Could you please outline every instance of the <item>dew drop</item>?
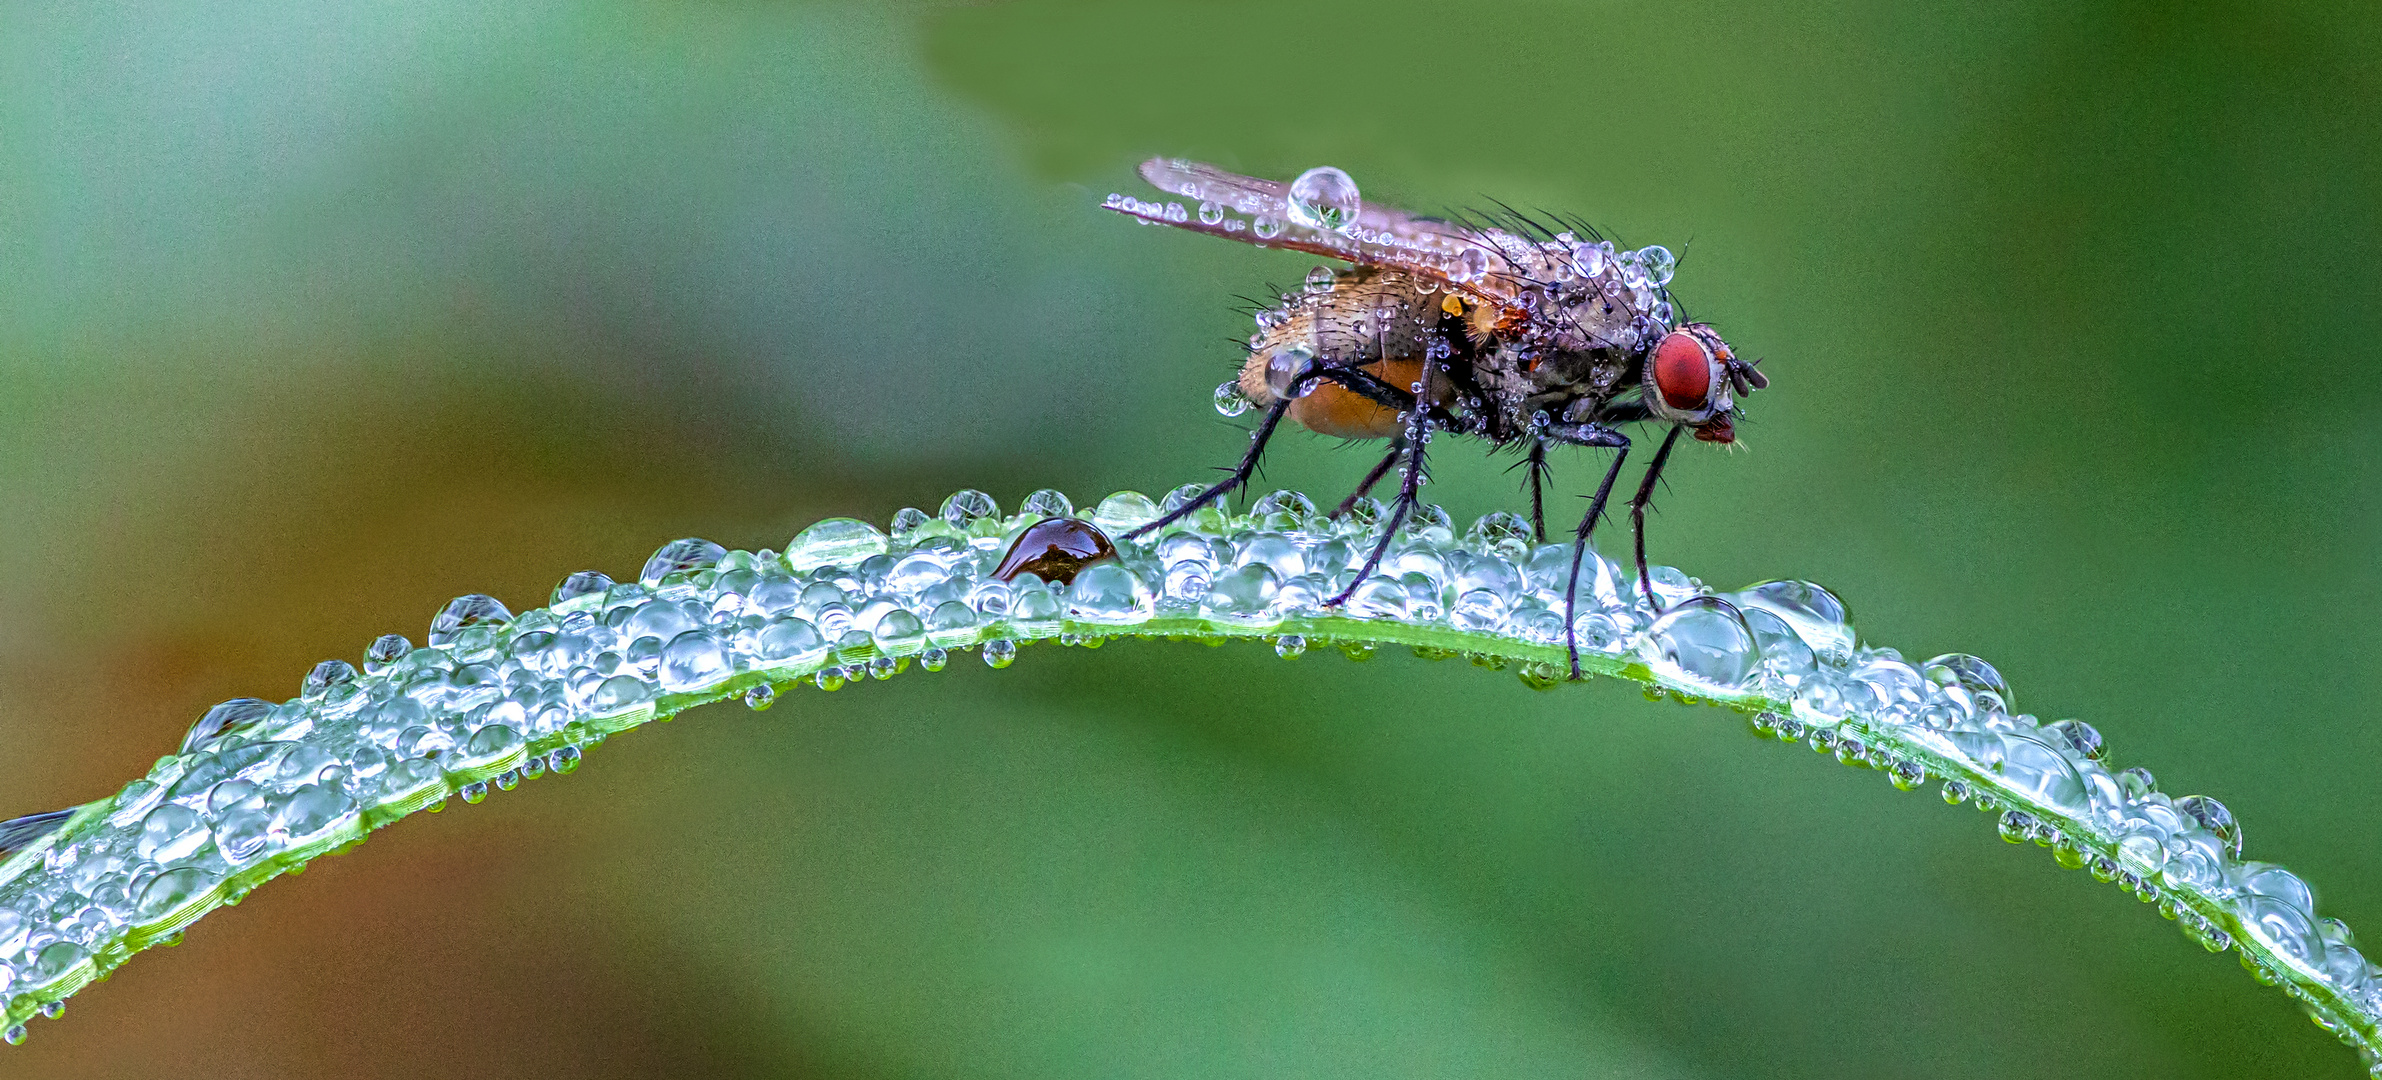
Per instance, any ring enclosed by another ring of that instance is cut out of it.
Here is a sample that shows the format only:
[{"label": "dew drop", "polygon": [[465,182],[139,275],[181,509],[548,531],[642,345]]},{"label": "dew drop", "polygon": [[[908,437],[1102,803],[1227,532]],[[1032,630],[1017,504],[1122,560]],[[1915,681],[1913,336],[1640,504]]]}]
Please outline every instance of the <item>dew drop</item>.
[{"label": "dew drop", "polygon": [[1284,659],[1294,659],[1306,652],[1307,644],[1304,636],[1293,634],[1279,635],[1274,642],[1274,649],[1277,655]]},{"label": "dew drop", "polygon": [[1082,620],[1105,623],[1134,623],[1147,619],[1153,611],[1154,597],[1149,585],[1138,575],[1120,563],[1110,560],[1090,566],[1074,577],[1067,590],[1068,613]]},{"label": "dew drop", "polygon": [[2097,761],[2105,757],[2106,750],[2100,733],[2092,726],[2080,720],[2066,719],[2042,726],[2042,731],[2057,745],[2065,748],[2084,758]]},{"label": "dew drop", "polygon": [[1675,256],[1667,248],[1657,245],[1638,249],[1637,255],[1646,280],[1651,285],[1658,287],[1665,286],[1672,280],[1677,264]]},{"label": "dew drop", "polygon": [[582,760],[582,751],[576,745],[566,745],[554,751],[550,756],[551,768],[558,774],[568,775],[576,771]]},{"label": "dew drop", "polygon": [[805,572],[824,566],[856,566],[866,559],[888,551],[887,536],[868,523],[849,518],[829,518],[807,527],[790,540],[783,555],[790,568],[798,572]]},{"label": "dew drop", "polygon": [[1586,279],[1593,279],[1601,276],[1608,266],[1613,246],[1608,242],[1599,241],[1594,243],[1576,243],[1572,246],[1571,254],[1580,276]]},{"label": "dew drop", "polygon": [[303,680],[301,690],[302,696],[315,697],[336,686],[343,686],[353,682],[357,674],[355,667],[343,660],[326,660],[317,664]]},{"label": "dew drop", "polygon": [[1477,281],[1486,275],[1489,265],[1489,257],[1485,249],[1475,246],[1466,248],[1461,254],[1449,274],[1452,279],[1461,283],[1469,283]]},{"label": "dew drop", "polygon": [[1261,240],[1269,240],[1280,236],[1283,230],[1283,224],[1277,219],[1262,215],[1255,218],[1252,224],[1252,233]]},{"label": "dew drop", "polygon": [[1028,495],[1020,507],[1020,514],[1049,518],[1075,516],[1075,508],[1071,500],[1062,492],[1052,489],[1040,489]]},{"label": "dew drop", "polygon": [[997,502],[987,493],[973,489],[961,489],[945,499],[938,512],[941,519],[955,528],[965,531],[979,521],[998,517],[1000,512]]},{"label": "dew drop", "polygon": [[1289,215],[1297,224],[1313,229],[1346,232],[1355,228],[1362,207],[1359,189],[1347,173],[1335,167],[1321,166],[1304,171],[1289,187]]},{"label": "dew drop", "polygon": [[1219,414],[1228,418],[1241,416],[1251,408],[1251,402],[1242,392],[1237,378],[1222,382],[1216,388],[1214,394],[1214,407]]},{"label": "dew drop", "polygon": [[1091,522],[1106,533],[1114,534],[1129,531],[1156,519],[1159,515],[1159,509],[1147,496],[1135,491],[1120,491],[1105,498],[1095,507],[1090,517]]},{"label": "dew drop", "polygon": [[378,674],[412,651],[411,642],[402,635],[390,634],[376,639],[369,645],[364,655],[364,673],[369,674]]},{"label": "dew drop", "polygon": [[1942,686],[1960,686],[1973,694],[1989,692],[1995,694],[1999,711],[2006,713],[2015,709],[2014,701],[2005,681],[1994,667],[1980,658],[1966,654],[1945,654],[1934,658],[1921,665],[1921,670],[1928,680]]},{"label": "dew drop", "polygon": [[1199,221],[1203,224],[1213,226],[1223,221],[1225,217],[1225,211],[1223,207],[1214,201],[1201,201],[1197,211]]},{"label": "dew drop", "polygon": [[1720,690],[1738,690],[1755,669],[1759,656],[1751,633],[1735,606],[1714,597],[1695,597],[1677,604],[1646,630],[1639,656],[1660,675],[1694,686]]},{"label": "dew drop", "polygon": [[551,595],[551,603],[559,605],[582,596],[601,596],[616,584],[609,576],[595,570],[586,570],[571,574],[558,584]]},{"label": "dew drop", "polygon": [[1023,531],[990,575],[998,581],[1012,582],[1022,575],[1029,575],[1056,584],[1068,584],[1088,565],[1116,558],[1116,550],[1104,532],[1090,522],[1071,517],[1051,517],[1036,523]]},{"label": "dew drop", "polygon": [[256,698],[235,698],[212,707],[189,729],[180,750],[186,754],[212,748],[224,740],[241,736],[251,731],[264,720],[273,707],[271,703]]},{"label": "dew drop", "polygon": [[1015,662],[1018,650],[1015,642],[1007,639],[997,639],[985,643],[982,649],[983,660],[989,666],[996,669],[1006,668]]},{"label": "dew drop", "polygon": [[0,1040],[4,1040],[9,1045],[22,1045],[28,1037],[28,1032],[25,1024],[19,1023],[7,1027],[4,1031],[0,1031]]},{"label": "dew drop", "polygon": [[679,634],[671,639],[660,656],[659,679],[664,691],[682,693],[706,688],[731,672],[731,664],[720,640],[707,630],[693,629]]},{"label": "dew drop", "polygon": [[777,692],[773,684],[763,683],[754,686],[747,690],[742,699],[749,709],[757,712],[768,710],[776,700]]},{"label": "dew drop", "polygon": [[935,519],[916,507],[905,507],[895,513],[889,524],[889,536],[895,543],[914,544],[920,539],[921,530]]},{"label": "dew drop", "polygon": [[512,614],[501,602],[484,594],[469,594],[452,599],[433,619],[427,640],[430,647],[445,647],[456,643],[460,634],[469,629],[500,626],[512,619]]},{"label": "dew drop", "polygon": [[462,786],[459,791],[464,801],[468,804],[477,804],[484,801],[487,797],[489,792],[489,785],[485,782],[472,782]]},{"label": "dew drop", "polygon": [[2238,857],[2242,850],[2242,834],[2239,824],[2224,804],[2210,797],[2198,795],[2188,795],[2173,800],[2174,808],[2223,840],[2233,855]]}]

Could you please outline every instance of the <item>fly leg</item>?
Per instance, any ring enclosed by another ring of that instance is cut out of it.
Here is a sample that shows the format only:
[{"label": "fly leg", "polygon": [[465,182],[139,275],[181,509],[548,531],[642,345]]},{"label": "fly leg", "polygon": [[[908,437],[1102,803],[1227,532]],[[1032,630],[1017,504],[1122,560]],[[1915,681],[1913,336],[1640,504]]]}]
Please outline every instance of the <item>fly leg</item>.
[{"label": "fly leg", "polygon": [[[1396,395],[1395,389],[1364,373],[1342,368],[1328,368],[1319,362],[1310,362],[1294,381],[1291,390],[1272,405],[1252,436],[1251,446],[1227,477],[1171,512],[1126,534],[1125,539],[1132,540],[1160,529],[1215,501],[1248,481],[1253,474],[1265,447],[1301,390],[1318,380],[1328,380],[1370,397],[1380,394]],[[1411,407],[1411,397],[1406,395],[1404,407]]]},{"label": "fly leg", "polygon": [[1543,485],[1549,471],[1546,455],[1546,443],[1542,440],[1533,440],[1525,464],[1529,474],[1531,513],[1534,542],[1543,544],[1546,540],[1546,531],[1544,518]]},{"label": "fly leg", "polygon": [[1404,441],[1402,437],[1393,439],[1385,457],[1371,469],[1354,491],[1341,502],[1330,516],[1336,518],[1346,515],[1360,498],[1364,497],[1398,461],[1404,452]]},{"label": "fly leg", "polygon": [[1609,447],[1616,450],[1616,455],[1601,482],[1575,534],[1565,597],[1565,640],[1570,669],[1570,678],[1576,681],[1584,678],[1579,662],[1576,623],[1576,600],[1580,568],[1594,527],[1602,517],[1614,484],[1628,453],[1631,441],[1619,432],[1598,424],[1560,425],[1550,430],[1562,441],[1576,445]]},{"label": "fly leg", "polygon": [[1630,505],[1636,568],[1638,572],[1638,583],[1650,609],[1658,617],[1663,610],[1652,594],[1645,548],[1644,515],[1651,502],[1656,484],[1682,428],[1674,426],[1667,435],[1649,466],[1638,490]]},{"label": "fly leg", "polygon": [[1426,356],[1415,386],[1416,395],[1413,406],[1404,411],[1406,430],[1400,438],[1405,453],[1400,492],[1380,538],[1358,572],[1347,587],[1323,604],[1327,607],[1340,607],[1375,572],[1403,522],[1416,504],[1424,475],[1424,456],[1432,420],[1420,397],[1420,392],[1431,383],[1438,362]]}]

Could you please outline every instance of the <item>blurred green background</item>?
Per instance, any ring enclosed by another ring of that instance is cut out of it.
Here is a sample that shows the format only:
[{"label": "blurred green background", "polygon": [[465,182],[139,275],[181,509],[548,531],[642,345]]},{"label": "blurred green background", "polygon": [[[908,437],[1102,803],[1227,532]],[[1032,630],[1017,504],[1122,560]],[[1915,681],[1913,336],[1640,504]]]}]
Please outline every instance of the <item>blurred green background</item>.
[{"label": "blurred green background", "polygon": [[[448,596],[483,590],[525,609],[573,569],[628,574],[669,538],[772,547],[821,515],[887,516],[957,489],[1164,492],[1241,448],[1207,402],[1248,328],[1229,296],[1300,277],[1312,260],[1140,228],[1094,209],[1150,153],[1186,154],[1272,177],[1336,163],[1376,198],[1428,209],[1491,198],[1570,211],[1687,254],[1676,288],[1775,379],[1740,430],[1751,453],[1685,453],[1652,530],[1655,555],[1719,585],[1804,576],[1837,589],[1873,643],[1988,656],[2032,713],[2087,718],[2171,791],[2215,794],[2245,820],[2249,851],[2309,876],[2327,912],[2382,936],[2382,801],[2374,717],[2382,528],[2382,22],[2370,5],[2085,3],[1025,3],[951,6],[416,0],[304,5],[95,2],[0,10],[0,815],[94,799],[144,769],[211,702],[291,694],[310,663],[425,624]],[[787,699],[766,715],[717,706],[601,747],[581,773],[398,828],[203,922],[179,950],[147,954],[0,1057],[0,1074],[34,1076],[1598,1077],[2355,1077],[2354,1056],[2129,897],[1995,838],[1988,820],[1612,684],[1541,693],[1463,665],[1122,642]],[[1432,494],[1461,519],[1519,502],[1503,464],[1451,445]],[[1309,435],[1284,440],[1265,484],[1337,493],[1372,459]]]}]

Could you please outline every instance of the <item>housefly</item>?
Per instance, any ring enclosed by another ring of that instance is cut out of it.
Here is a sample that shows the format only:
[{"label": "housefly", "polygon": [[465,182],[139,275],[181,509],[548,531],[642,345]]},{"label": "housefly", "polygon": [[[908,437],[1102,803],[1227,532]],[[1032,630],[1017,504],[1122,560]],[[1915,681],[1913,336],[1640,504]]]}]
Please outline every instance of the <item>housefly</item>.
[{"label": "housefly", "polygon": [[1616,451],[1574,534],[1565,622],[1572,677],[1579,677],[1574,601],[1582,558],[1633,443],[1622,427],[1650,422],[1666,429],[1629,505],[1640,591],[1657,611],[1644,556],[1644,513],[1681,432],[1717,445],[1734,442],[1739,399],[1768,384],[1754,363],[1739,359],[1707,323],[1682,321],[1668,287],[1677,261],[1665,248],[1620,249],[1582,221],[1501,210],[1446,220],[1417,216],[1364,200],[1347,173],[1326,165],[1286,183],[1252,178],[1180,159],[1156,158],[1139,170],[1167,201],[1110,195],[1104,206],[1142,221],[1342,260],[1346,268],[1318,267],[1302,288],[1260,313],[1239,377],[1218,388],[1218,405],[1229,413],[1251,406],[1265,410],[1245,455],[1227,477],[1127,538],[1162,528],[1245,484],[1284,418],[1326,435],[1389,441],[1387,453],[1339,509],[1344,512],[1394,468],[1400,485],[1381,537],[1349,586],[1325,603],[1337,607],[1375,572],[1399,526],[1417,506],[1431,434],[1443,431],[1519,449],[1528,465],[1533,528],[1545,539],[1543,488],[1550,446],[1601,447]]}]

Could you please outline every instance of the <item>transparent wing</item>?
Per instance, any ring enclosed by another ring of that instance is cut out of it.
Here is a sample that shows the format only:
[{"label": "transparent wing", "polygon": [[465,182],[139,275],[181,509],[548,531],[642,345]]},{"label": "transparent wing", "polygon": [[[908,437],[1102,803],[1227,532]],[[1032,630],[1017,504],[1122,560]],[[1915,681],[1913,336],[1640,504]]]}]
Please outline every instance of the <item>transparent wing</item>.
[{"label": "transparent wing", "polygon": [[1516,236],[1418,216],[1376,203],[1362,202],[1358,213],[1340,229],[1302,225],[1290,202],[1290,184],[1239,175],[1183,159],[1152,158],[1139,171],[1155,188],[1190,202],[1151,202],[1115,193],[1103,205],[1141,220],[1262,246],[1291,249],[1362,264],[1390,267],[1441,281],[1452,287],[1495,302],[1513,299],[1542,268],[1529,265],[1539,246]]}]

